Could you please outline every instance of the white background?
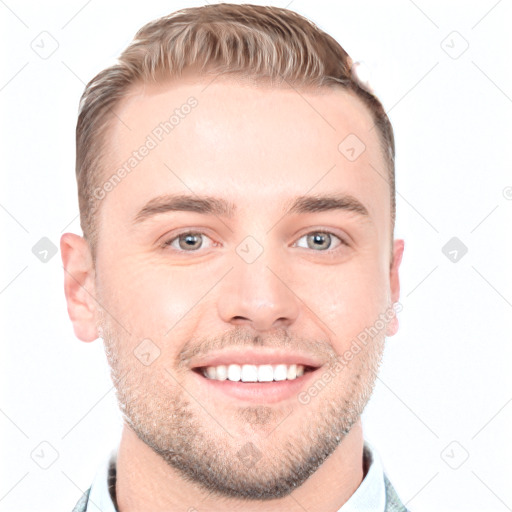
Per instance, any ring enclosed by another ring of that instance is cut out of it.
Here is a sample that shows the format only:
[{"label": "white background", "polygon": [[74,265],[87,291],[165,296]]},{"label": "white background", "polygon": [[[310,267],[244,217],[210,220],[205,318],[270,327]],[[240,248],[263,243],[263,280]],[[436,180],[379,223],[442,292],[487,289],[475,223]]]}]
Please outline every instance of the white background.
[{"label": "white background", "polygon": [[[388,339],[384,362],[374,394],[363,415],[364,436],[377,447],[386,472],[404,502],[414,511],[512,511],[510,427],[512,423],[511,328],[512,298],[511,246],[512,204],[511,140],[512,94],[510,23],[512,8],[510,0],[472,1],[312,2],[263,1],[304,14],[337,39],[355,61],[363,61],[371,72],[370,83],[388,112],[395,131],[397,151],[397,238],[405,238],[399,334]],[[77,105],[86,82],[115,59],[142,24],[183,7],[202,4],[194,2],[148,1],[129,4],[119,1],[18,2],[0,1],[3,60],[0,72],[0,88],[3,185],[0,190],[3,260],[0,272],[0,299],[3,322],[0,415],[1,446],[0,511],[70,511],[91,481],[99,463],[117,441],[121,423],[101,341],[82,343],[74,335],[64,299],[62,265],[59,252],[44,264],[32,252],[33,245],[46,236],[58,247],[61,233],[71,231],[80,234],[74,165]],[[44,60],[32,48],[44,30],[59,43],[56,51]],[[454,264],[441,250],[454,235],[468,247],[468,252]],[[34,451],[49,462],[55,449],[59,458],[45,471],[35,461]]]}]

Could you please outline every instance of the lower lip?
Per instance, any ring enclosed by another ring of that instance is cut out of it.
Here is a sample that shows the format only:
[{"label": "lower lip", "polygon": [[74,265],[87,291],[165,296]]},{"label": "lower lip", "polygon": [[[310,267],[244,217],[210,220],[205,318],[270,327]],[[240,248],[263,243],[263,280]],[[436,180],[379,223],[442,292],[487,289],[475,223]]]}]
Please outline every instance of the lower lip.
[{"label": "lower lip", "polygon": [[227,380],[221,381],[207,378],[194,371],[191,372],[198,378],[201,384],[207,387],[208,392],[254,403],[274,403],[295,398],[306,387],[318,370],[318,369],[310,371],[293,380],[276,381],[259,383],[258,382],[250,383],[238,382]]}]

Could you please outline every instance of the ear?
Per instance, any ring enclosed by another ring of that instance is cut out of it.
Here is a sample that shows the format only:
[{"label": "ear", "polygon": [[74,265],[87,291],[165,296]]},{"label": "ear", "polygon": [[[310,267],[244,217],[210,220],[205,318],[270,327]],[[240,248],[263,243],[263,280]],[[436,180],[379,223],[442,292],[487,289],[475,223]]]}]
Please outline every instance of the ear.
[{"label": "ear", "polygon": [[[399,270],[400,262],[401,264],[404,248],[404,240],[400,239],[394,240],[393,253],[393,258],[390,267],[390,280],[391,300],[393,304],[399,301],[400,293]],[[397,316],[395,315],[389,323],[386,330],[386,336],[392,336],[397,333],[399,325]]]},{"label": "ear", "polygon": [[81,236],[71,233],[65,233],[60,240],[60,248],[64,271],[64,287],[67,304],[67,310],[74,329],[75,334],[81,341],[88,342],[98,339],[96,303],[95,272],[88,242]]}]

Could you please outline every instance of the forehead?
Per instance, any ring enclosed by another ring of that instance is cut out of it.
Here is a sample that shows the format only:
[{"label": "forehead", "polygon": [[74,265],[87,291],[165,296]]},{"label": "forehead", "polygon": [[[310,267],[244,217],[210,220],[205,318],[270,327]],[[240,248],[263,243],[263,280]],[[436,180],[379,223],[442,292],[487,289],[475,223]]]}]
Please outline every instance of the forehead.
[{"label": "forehead", "polygon": [[200,81],[181,81],[165,85],[141,85],[133,89],[116,110],[116,120],[108,133],[105,181],[123,167],[123,178],[111,187],[103,203],[102,223],[109,219],[125,219],[127,223],[152,198],[168,193],[185,193],[223,197],[238,205],[237,213],[262,213],[274,205],[281,214],[283,204],[293,197],[311,194],[338,192],[358,197],[366,205],[371,217],[380,218],[389,215],[389,191],[379,138],[369,111],[354,94],[338,89],[299,90],[289,87],[268,87],[218,78]]}]

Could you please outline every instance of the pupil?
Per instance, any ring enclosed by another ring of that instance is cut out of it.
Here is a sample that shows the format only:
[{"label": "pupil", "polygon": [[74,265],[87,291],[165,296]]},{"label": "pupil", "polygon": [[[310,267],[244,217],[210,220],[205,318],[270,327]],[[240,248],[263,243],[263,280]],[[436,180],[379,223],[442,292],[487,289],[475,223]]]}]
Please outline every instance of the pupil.
[{"label": "pupil", "polygon": [[318,244],[322,245],[322,241],[324,246],[327,239],[327,235],[326,234],[322,234],[318,233],[313,236],[314,243],[312,244],[316,247],[318,247]]},{"label": "pupil", "polygon": [[185,244],[187,247],[191,247],[193,248],[198,245],[197,240],[197,235],[191,234],[189,234],[185,236]]}]

